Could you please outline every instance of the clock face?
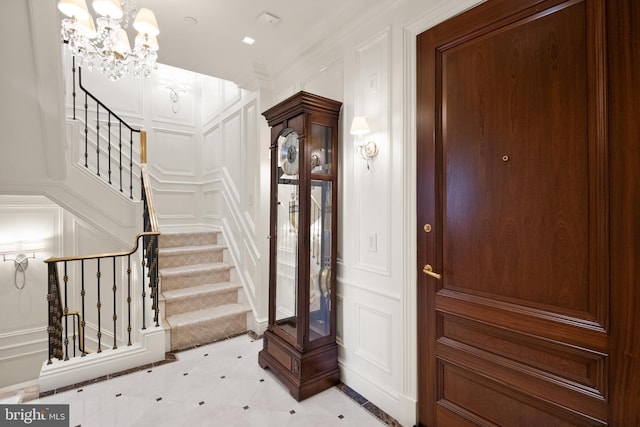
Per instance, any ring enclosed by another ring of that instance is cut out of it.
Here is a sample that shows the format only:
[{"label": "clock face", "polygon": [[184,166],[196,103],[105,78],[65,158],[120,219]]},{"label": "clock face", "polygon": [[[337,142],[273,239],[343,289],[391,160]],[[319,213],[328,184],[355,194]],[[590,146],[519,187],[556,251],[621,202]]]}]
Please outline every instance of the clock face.
[{"label": "clock face", "polygon": [[298,175],[299,159],[299,141],[297,133],[290,129],[285,129],[278,138],[279,147],[280,163],[283,172],[288,175]]}]

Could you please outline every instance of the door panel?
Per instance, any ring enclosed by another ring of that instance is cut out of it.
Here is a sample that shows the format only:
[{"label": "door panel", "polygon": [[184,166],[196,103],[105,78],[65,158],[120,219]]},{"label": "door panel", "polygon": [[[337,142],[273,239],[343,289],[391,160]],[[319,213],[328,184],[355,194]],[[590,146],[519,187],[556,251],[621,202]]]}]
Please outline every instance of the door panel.
[{"label": "door panel", "polygon": [[[419,424],[432,426],[469,425],[532,426],[607,425],[608,417],[609,284],[607,164],[604,55],[604,4],[602,0],[544,1],[491,1],[431,29],[418,37],[418,258],[420,272],[429,263],[436,274],[419,274],[419,290]],[[430,232],[423,231],[425,223],[433,226]]]}]

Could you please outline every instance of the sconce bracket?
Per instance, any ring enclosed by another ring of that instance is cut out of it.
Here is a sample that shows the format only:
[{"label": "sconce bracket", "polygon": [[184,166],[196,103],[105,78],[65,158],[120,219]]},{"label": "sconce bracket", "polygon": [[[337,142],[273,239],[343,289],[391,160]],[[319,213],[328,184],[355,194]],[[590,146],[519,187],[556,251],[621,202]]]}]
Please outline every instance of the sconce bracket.
[{"label": "sconce bracket", "polygon": [[362,148],[362,156],[368,159],[373,158],[378,155],[378,147],[376,143],[372,141],[368,141]]},{"label": "sconce bracket", "polygon": [[[23,289],[26,283],[26,270],[29,264],[28,259],[31,258],[35,259],[35,253],[28,257],[24,254],[21,253],[16,255],[16,257],[12,259],[5,256],[7,255],[3,255],[3,262],[9,261],[13,261],[15,265],[14,283],[15,287],[19,290]],[[18,285],[18,273],[22,273],[22,283]]]},{"label": "sconce bracket", "polygon": [[28,258],[26,255],[22,254],[18,254],[14,260],[13,260],[15,264],[16,270],[20,271],[24,271],[27,269],[28,265]]}]

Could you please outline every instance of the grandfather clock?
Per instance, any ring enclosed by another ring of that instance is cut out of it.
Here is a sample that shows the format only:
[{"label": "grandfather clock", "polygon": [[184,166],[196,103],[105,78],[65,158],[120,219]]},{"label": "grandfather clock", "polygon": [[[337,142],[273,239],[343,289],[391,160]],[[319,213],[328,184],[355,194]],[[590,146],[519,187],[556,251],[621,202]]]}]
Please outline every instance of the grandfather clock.
[{"label": "grandfather clock", "polygon": [[287,387],[295,400],[302,400],[339,383],[338,354],[336,339],[336,277],[338,161],[338,121],[342,103],[305,92],[299,92],[263,113],[271,129],[270,265],[269,282],[269,312],[268,327],[264,334],[263,348],[259,353],[259,363],[262,368],[269,367]]}]

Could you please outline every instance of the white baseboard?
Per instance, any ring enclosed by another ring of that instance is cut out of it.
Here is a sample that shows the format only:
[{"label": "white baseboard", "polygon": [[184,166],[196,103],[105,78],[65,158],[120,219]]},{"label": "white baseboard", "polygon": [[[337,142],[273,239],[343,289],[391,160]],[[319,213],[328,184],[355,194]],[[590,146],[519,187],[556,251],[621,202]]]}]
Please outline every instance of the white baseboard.
[{"label": "white baseboard", "polygon": [[267,319],[258,319],[255,317],[253,312],[249,312],[247,316],[247,326],[248,330],[255,332],[258,336],[262,336],[266,330],[268,325]]},{"label": "white baseboard", "polygon": [[404,395],[400,395],[398,399],[398,405],[399,413],[397,419],[400,424],[404,426],[412,426],[416,425],[417,419],[417,401],[415,398],[411,398]]},{"label": "white baseboard", "polygon": [[130,346],[126,346],[111,350],[89,354],[84,357],[78,357],[65,361],[54,359],[51,364],[44,362],[39,376],[40,391],[44,392],[79,383],[106,375],[164,360],[165,356],[165,332],[162,326],[141,331],[142,343]]}]

